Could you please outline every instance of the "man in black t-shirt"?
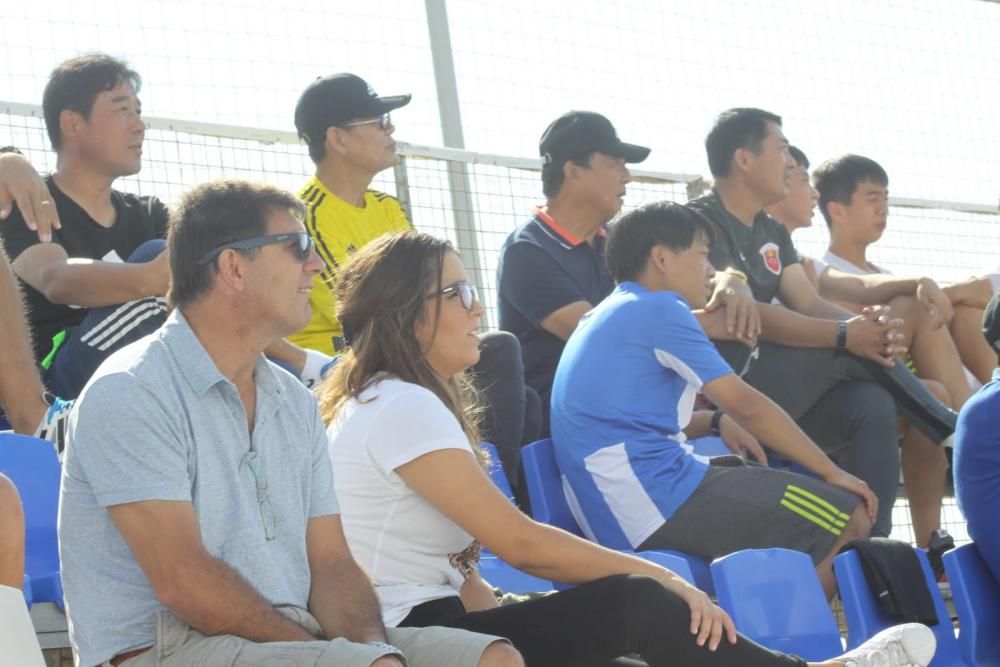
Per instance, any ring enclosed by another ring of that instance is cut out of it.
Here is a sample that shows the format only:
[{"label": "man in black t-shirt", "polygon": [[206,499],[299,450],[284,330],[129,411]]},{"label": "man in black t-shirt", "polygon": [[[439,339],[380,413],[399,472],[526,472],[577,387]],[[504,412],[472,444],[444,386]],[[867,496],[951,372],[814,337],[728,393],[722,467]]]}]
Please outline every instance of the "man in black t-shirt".
[{"label": "man in black t-shirt", "polygon": [[[118,176],[138,173],[145,130],[136,93],[141,79],[122,62],[103,54],[92,54],[67,61],[54,70],[43,103],[48,134],[58,154],[57,170],[44,182],[28,161],[19,157],[0,170],[0,206],[7,210],[13,200],[19,205],[4,217],[21,218],[47,240],[38,243],[28,235],[0,232],[28,298],[30,323],[40,325],[34,340],[39,363],[48,368],[45,379],[50,388],[74,397],[101,361],[116,349],[156,329],[165,317],[164,295],[170,278],[167,258],[161,255],[167,223],[167,210],[157,198],[115,191],[110,187]],[[299,377],[308,387],[316,383],[332,360],[328,355],[277,339],[264,352],[273,361]],[[75,231],[67,233],[68,224],[58,225],[59,217],[70,221]],[[137,246],[136,239],[149,240]]]},{"label": "man in black t-shirt", "polygon": [[[818,441],[840,439],[850,442],[847,468],[869,483],[881,502],[873,534],[886,536],[891,527],[891,510],[898,482],[898,456],[895,439],[895,406],[937,443],[954,430],[955,413],[939,403],[906,368],[895,362],[901,320],[891,318],[886,307],[871,308],[859,316],[821,298],[803,271],[787,230],[762,210],[788,195],[788,180],[795,165],[788,151],[779,116],[758,109],[740,108],[721,113],[705,142],[715,186],[712,192],[689,203],[713,227],[714,239],[709,258],[730,289],[751,291],[760,313],[761,340],[752,355],[739,343],[716,342],[721,353],[746,381],[776,401]],[[842,419],[845,402],[851,403],[852,419]],[[769,303],[776,297],[786,308]]]},{"label": "man in black t-shirt", "polygon": [[36,360],[45,370],[45,382],[54,393],[67,398],[75,397],[100,362],[118,348],[156,329],[166,319],[165,295],[169,281],[169,266],[162,252],[167,225],[167,210],[157,199],[118,192],[111,188],[116,178],[139,172],[145,127],[140,115],[139,76],[122,62],[105,55],[92,54],[65,61],[54,70],[44,91],[43,108],[49,137],[57,155],[57,168],[46,181],[62,226],[51,231],[51,241],[43,242],[27,226],[19,209],[14,209],[0,233],[13,270],[23,285]]}]

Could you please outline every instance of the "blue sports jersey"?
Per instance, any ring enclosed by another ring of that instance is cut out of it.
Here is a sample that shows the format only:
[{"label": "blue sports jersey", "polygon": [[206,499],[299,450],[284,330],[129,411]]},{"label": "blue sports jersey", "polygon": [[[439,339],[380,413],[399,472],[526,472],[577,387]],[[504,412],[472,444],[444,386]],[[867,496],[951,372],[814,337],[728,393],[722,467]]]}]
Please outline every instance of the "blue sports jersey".
[{"label": "blue sports jersey", "polygon": [[696,394],[704,383],[733,372],[705,335],[684,299],[675,292],[651,292],[635,282],[624,282],[582,319],[562,353],[553,385],[551,423],[554,448],[568,502],[580,526],[590,538],[612,548],[637,548],[689,498],[706,474],[708,460],[692,453],[682,430],[690,421]]},{"label": "blue sports jersey", "polygon": [[994,371],[993,378],[965,403],[960,412],[955,435],[953,466],[955,491],[958,503],[968,523],[968,531],[996,579],[1000,583],[1000,533],[997,529],[997,518],[1000,513],[1000,369]]}]

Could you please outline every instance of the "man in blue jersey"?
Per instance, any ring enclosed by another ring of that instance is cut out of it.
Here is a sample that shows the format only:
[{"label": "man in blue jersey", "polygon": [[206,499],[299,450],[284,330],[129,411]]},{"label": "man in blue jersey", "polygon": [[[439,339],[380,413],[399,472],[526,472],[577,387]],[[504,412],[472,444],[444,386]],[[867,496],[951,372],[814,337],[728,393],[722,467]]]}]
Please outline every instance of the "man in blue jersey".
[{"label": "man in blue jersey", "polygon": [[961,509],[968,523],[968,531],[997,581],[1000,582],[1000,534],[996,529],[996,518],[1000,513],[1000,291],[992,297],[985,310],[982,325],[983,335],[997,357],[997,367],[993,372],[992,379],[967,401],[960,412],[956,432],[953,463],[956,495]]},{"label": "man in blue jersey", "polygon": [[[837,467],[775,403],[742,381],[716,350],[691,311],[706,306],[714,272],[707,258],[713,231],[699,215],[682,206],[663,202],[645,205],[626,214],[610,228],[606,250],[607,266],[619,286],[582,319],[565,347],[553,382],[552,429],[557,460],[577,519],[591,538],[613,548],[676,549],[711,559],[743,548],[785,547],[809,553],[829,596],[835,591],[831,559],[845,542],[868,535],[878,500],[865,483]],[[815,473],[819,479],[752,465],[735,456],[709,460],[694,454],[686,438],[704,436],[723,414],[691,416],[698,391],[771,448]]]}]

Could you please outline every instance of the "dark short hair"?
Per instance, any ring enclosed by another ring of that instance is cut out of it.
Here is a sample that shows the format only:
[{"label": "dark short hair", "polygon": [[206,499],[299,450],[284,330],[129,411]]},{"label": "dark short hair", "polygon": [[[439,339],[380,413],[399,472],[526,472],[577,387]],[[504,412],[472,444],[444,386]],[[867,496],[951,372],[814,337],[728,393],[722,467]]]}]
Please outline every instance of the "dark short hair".
[{"label": "dark short hair", "polygon": [[711,174],[715,177],[724,177],[729,175],[734,154],[739,149],[744,148],[759,154],[761,147],[761,142],[767,135],[768,123],[772,122],[780,126],[782,122],[781,117],[773,113],[755,108],[734,108],[722,112],[717,118],[705,141],[705,145]]},{"label": "dark short hair", "polygon": [[[298,215],[303,213],[303,204],[293,194],[271,185],[235,179],[222,179],[201,184],[185,194],[171,214],[168,236],[168,245],[171,273],[169,300],[174,307],[181,308],[192,304],[211,289],[218,261],[200,265],[199,260],[218,246],[236,241],[266,234],[269,215],[276,211],[289,210]],[[256,256],[260,248],[238,251],[250,257]]]},{"label": "dark short hair", "polygon": [[543,188],[543,192],[546,198],[552,198],[558,195],[561,190],[565,180],[565,175],[564,166],[568,163],[572,163],[585,168],[589,168],[593,154],[593,152],[583,156],[554,161],[543,165],[541,173]]},{"label": "dark short hair", "polygon": [[889,178],[883,167],[873,160],[859,155],[849,154],[826,161],[813,172],[814,185],[819,194],[819,207],[828,227],[832,223],[828,210],[828,204],[834,201],[848,206],[859,184],[870,181],[888,188]]},{"label": "dark short hair", "polygon": [[89,53],[62,62],[51,73],[43,94],[43,113],[49,138],[54,150],[59,150],[61,143],[60,117],[63,110],[73,110],[88,120],[96,98],[101,93],[111,90],[123,82],[129,82],[137,93],[141,86],[141,77],[123,61],[102,53]]},{"label": "dark short hair", "polygon": [[796,146],[790,144],[788,148],[790,154],[797,166],[808,169],[810,165],[808,158],[802,150]]},{"label": "dark short hair", "polygon": [[606,263],[615,282],[634,280],[646,269],[652,248],[662,244],[677,253],[690,248],[699,236],[704,237],[710,245],[714,237],[712,230],[707,221],[688,207],[667,201],[648,203],[627,212],[610,225],[605,249]]}]

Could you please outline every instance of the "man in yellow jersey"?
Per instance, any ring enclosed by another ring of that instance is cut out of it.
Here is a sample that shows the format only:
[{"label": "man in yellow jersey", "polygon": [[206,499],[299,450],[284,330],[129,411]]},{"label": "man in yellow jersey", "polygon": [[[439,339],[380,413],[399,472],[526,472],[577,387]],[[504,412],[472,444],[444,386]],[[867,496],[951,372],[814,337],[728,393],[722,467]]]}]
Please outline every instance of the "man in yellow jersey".
[{"label": "man in yellow jersey", "polygon": [[[343,330],[335,315],[335,301],[331,290],[338,268],[350,255],[370,241],[390,232],[413,228],[398,199],[369,188],[376,174],[398,163],[390,112],[409,104],[411,95],[378,96],[368,83],[354,74],[341,73],[318,78],[303,91],[295,110],[295,125],[316,165],[316,172],[299,193],[306,206],[306,226],[327,266],[314,280],[311,296],[312,317],[308,326],[288,339],[297,345],[332,355],[345,343]],[[475,368],[477,383],[489,406],[483,425],[484,438],[495,444],[519,502],[526,496],[518,486],[519,446],[535,439],[540,429],[541,407],[537,394],[525,388],[519,341],[506,332],[482,333],[481,361]]]},{"label": "man in yellow jersey", "polygon": [[308,145],[310,156],[316,164],[316,173],[298,193],[307,206],[306,228],[313,236],[319,253],[326,263],[326,270],[314,278],[314,288],[311,295],[312,315],[310,324],[289,339],[298,345],[333,355],[341,345],[343,331],[335,315],[334,297],[331,289],[337,269],[352,253],[373,239],[390,232],[413,229],[397,198],[369,188],[374,176],[398,162],[389,112],[410,103],[410,94],[378,98],[365,81],[353,74],[336,74],[315,80],[301,96],[295,111],[296,128]]}]

